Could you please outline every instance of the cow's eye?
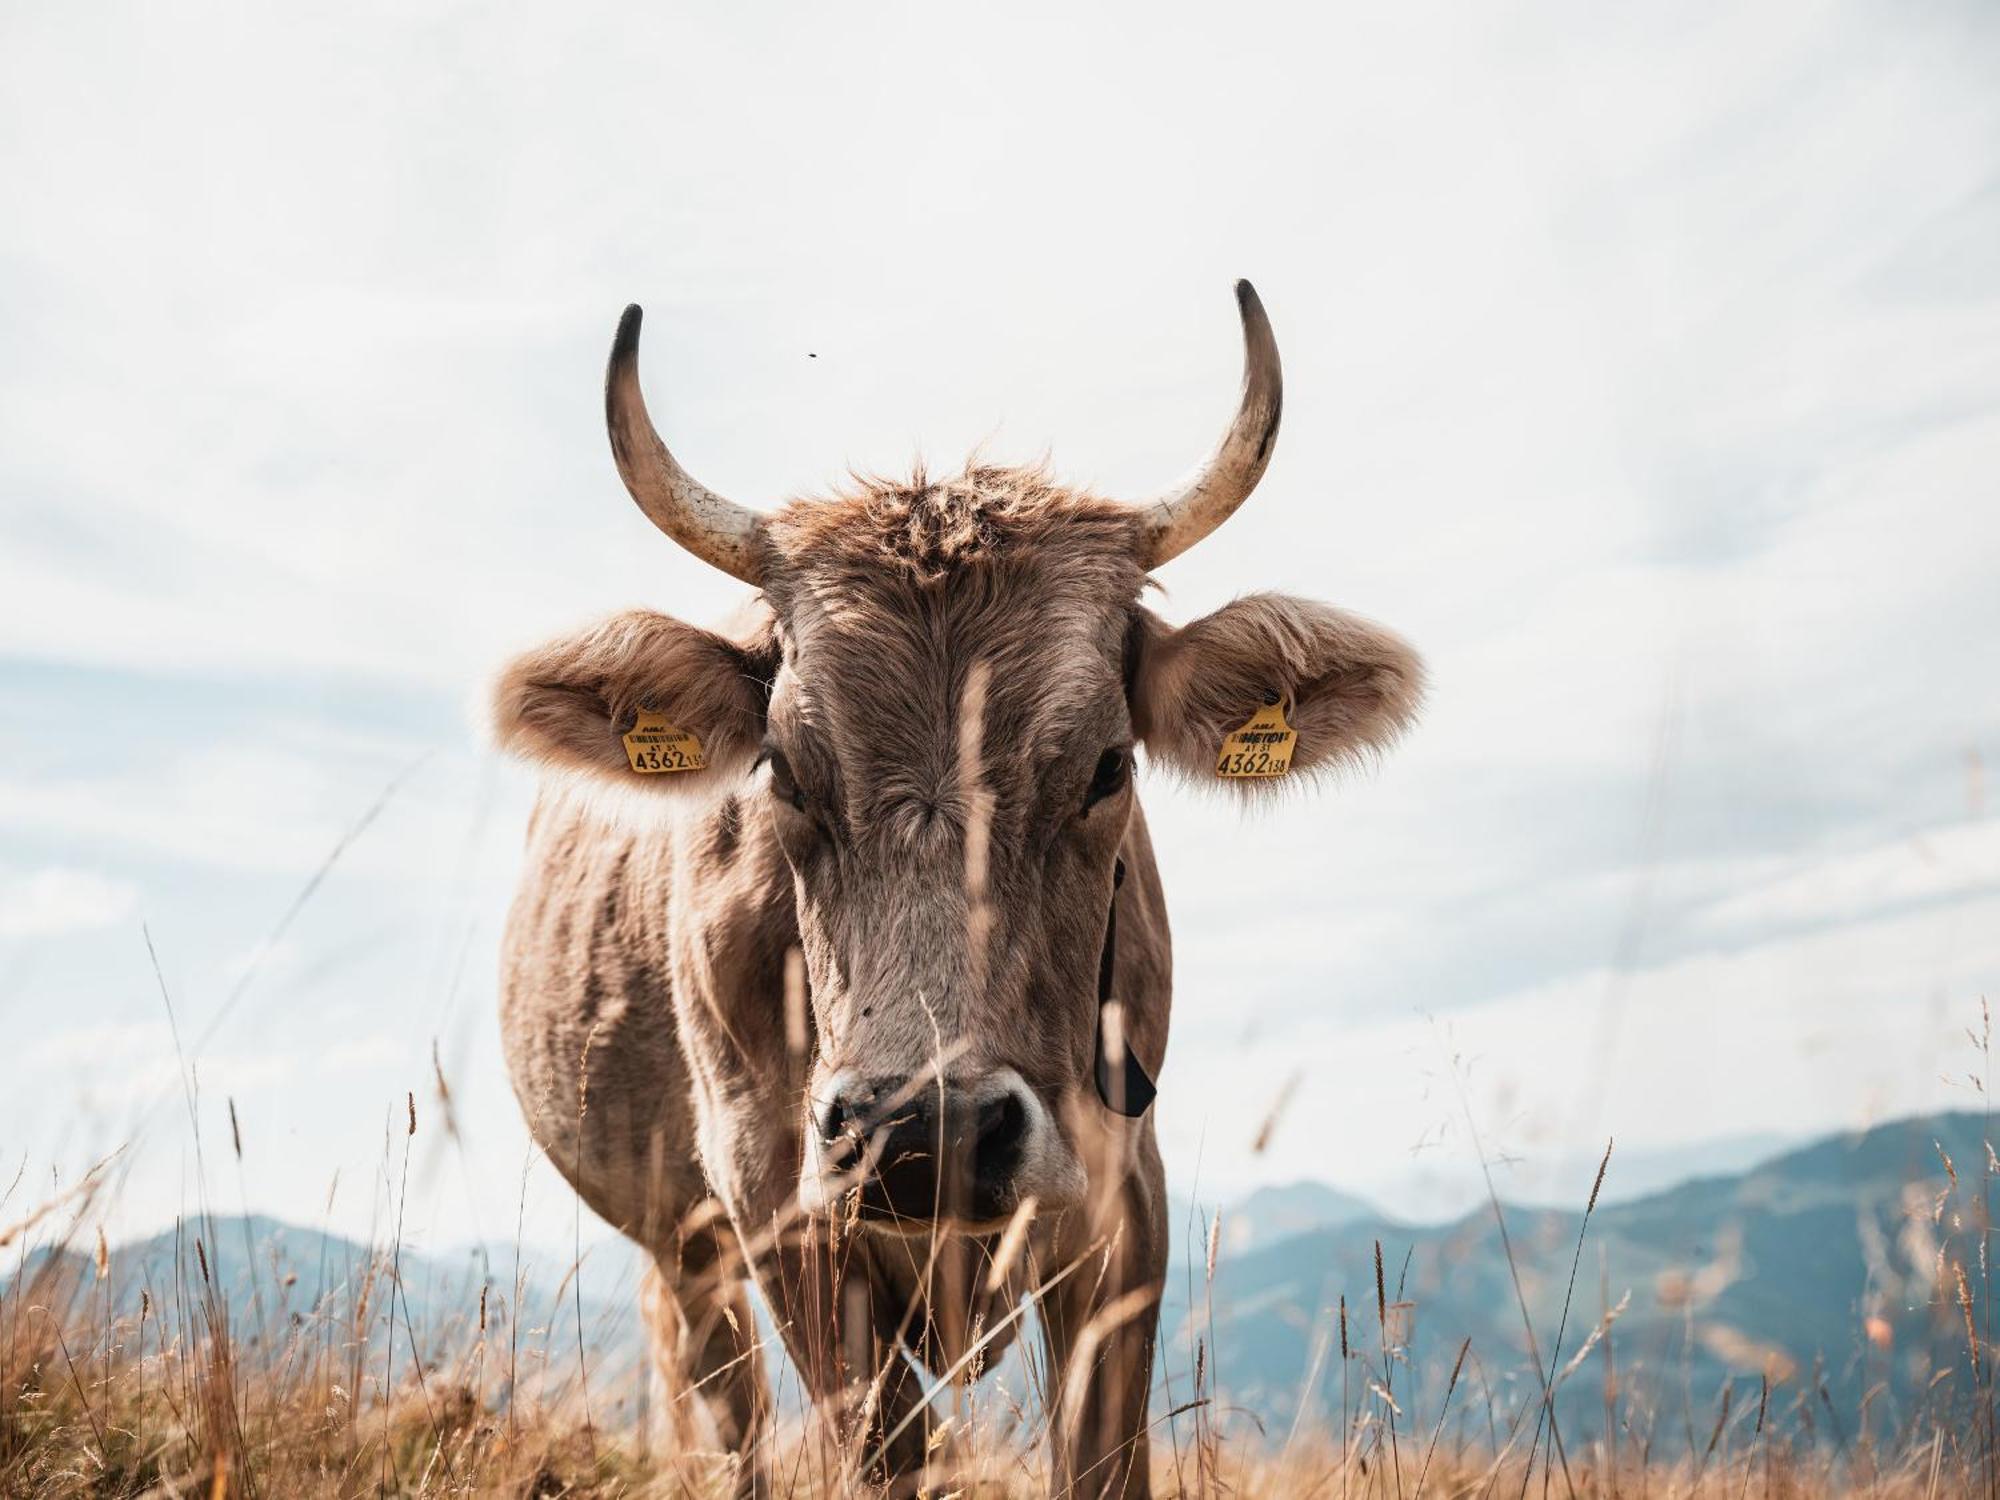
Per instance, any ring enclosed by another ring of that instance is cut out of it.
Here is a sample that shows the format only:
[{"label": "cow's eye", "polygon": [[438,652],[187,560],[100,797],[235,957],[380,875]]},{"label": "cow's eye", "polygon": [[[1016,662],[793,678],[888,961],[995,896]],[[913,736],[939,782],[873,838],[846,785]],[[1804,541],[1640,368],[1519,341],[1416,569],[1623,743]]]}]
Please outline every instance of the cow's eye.
[{"label": "cow's eye", "polygon": [[764,757],[771,769],[771,786],[773,794],[799,811],[806,811],[807,801],[795,779],[791,766],[782,751],[773,748],[767,750]]},{"label": "cow's eye", "polygon": [[1104,751],[1098,761],[1084,803],[1085,809],[1121,790],[1129,776],[1130,754],[1122,747],[1112,747]]}]

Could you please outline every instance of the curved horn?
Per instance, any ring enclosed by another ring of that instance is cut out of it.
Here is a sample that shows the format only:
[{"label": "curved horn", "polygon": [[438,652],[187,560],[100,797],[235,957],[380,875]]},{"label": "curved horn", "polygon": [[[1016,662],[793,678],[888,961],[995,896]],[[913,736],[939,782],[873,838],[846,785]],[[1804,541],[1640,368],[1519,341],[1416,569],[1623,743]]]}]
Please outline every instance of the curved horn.
[{"label": "curved horn", "polygon": [[1282,411],[1282,370],[1273,332],[1260,299],[1249,281],[1241,279],[1235,284],[1246,344],[1242,394],[1234,422],[1211,458],[1182,484],[1146,504],[1152,512],[1141,558],[1143,568],[1155,568],[1187,551],[1220,526],[1251,494],[1264,472],[1272,451]]},{"label": "curved horn", "polygon": [[607,369],[605,400],[610,441],[621,477],[635,501],[652,522],[689,552],[747,584],[761,585],[762,519],[758,513],[715,494],[690,476],[674,458],[651,423],[637,377],[637,358],[642,312],[636,303],[627,307],[620,321]]}]

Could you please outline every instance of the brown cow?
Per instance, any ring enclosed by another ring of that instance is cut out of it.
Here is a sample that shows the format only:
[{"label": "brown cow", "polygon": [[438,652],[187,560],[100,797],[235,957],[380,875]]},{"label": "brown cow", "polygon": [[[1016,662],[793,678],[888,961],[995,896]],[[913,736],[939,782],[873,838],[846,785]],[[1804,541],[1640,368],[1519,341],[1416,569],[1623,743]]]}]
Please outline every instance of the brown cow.
[{"label": "brown cow", "polygon": [[[535,1136],[593,1209],[650,1253],[649,1322],[684,1440],[732,1453],[742,1493],[767,1486],[767,1392],[745,1280],[755,1279],[811,1394],[833,1426],[845,1482],[909,1486],[926,1465],[951,1462],[919,1373],[965,1381],[1008,1345],[1032,1293],[1045,1336],[1053,1492],[1126,1496],[1148,1493],[1147,1402],[1167,1241],[1163,1174],[1149,1102],[1168,1039],[1171,965],[1165,906],[1134,781],[1134,745],[1156,766],[1252,790],[1351,762],[1391,742],[1410,721],[1422,689],[1419,660],[1395,634],[1318,602],[1255,594],[1177,629],[1139,603],[1149,571],[1196,544],[1246,499],[1268,462],[1281,410],[1279,357],[1259,298],[1239,283],[1247,369],[1239,414],[1212,460],[1169,496],[1136,506],[1069,490],[1038,470],[977,467],[947,481],[876,482],[760,515],[694,482],[657,437],[636,382],[639,308],[624,314],[606,377],[610,438],[624,482],[647,515],[683,547],[760,591],[742,621],[721,633],[635,610],[519,658],[496,686],[497,738],[550,770],[505,942],[503,1024],[513,1081]],[[1258,746],[1224,745],[1259,712],[1287,719]]]}]

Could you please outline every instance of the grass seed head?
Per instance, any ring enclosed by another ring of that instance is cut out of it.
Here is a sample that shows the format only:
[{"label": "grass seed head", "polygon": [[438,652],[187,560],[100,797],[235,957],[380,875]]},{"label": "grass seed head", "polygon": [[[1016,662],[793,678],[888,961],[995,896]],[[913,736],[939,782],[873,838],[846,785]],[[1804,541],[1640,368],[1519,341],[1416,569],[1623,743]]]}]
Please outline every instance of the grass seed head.
[{"label": "grass seed head", "polygon": [[1615,1141],[1608,1139],[1606,1148],[1597,1170],[1586,1208],[1586,1217],[1593,1213],[1597,1204],[1605,1178]]},{"label": "grass seed head", "polygon": [[1375,1279],[1378,1313],[1378,1325],[1382,1330],[1385,1339],[1387,1335],[1387,1303],[1385,1285],[1383,1251],[1380,1239],[1376,1239],[1373,1246]]}]

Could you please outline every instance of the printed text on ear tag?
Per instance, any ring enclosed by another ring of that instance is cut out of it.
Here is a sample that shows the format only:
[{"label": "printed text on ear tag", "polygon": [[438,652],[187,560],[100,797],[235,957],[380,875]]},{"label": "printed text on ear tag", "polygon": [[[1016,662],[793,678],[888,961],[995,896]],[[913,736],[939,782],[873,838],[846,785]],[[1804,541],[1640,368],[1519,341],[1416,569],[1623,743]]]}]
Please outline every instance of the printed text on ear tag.
[{"label": "printed text on ear tag", "polygon": [[701,746],[696,736],[671,724],[662,714],[642,708],[637,714],[633,728],[622,736],[632,770],[642,775],[702,770],[706,765]]},{"label": "printed text on ear tag", "polygon": [[1225,737],[1219,754],[1216,771],[1218,777],[1228,779],[1272,778],[1288,774],[1298,735],[1286,722],[1284,702],[1280,700],[1261,707],[1248,721]]}]

